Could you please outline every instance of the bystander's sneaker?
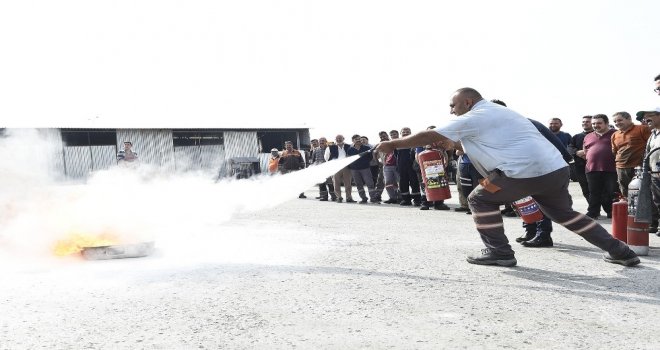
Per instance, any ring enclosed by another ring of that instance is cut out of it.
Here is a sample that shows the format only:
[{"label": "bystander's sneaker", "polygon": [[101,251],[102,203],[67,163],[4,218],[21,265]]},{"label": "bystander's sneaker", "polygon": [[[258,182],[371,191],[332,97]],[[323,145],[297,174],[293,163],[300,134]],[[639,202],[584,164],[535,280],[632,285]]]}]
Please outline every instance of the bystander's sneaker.
[{"label": "bystander's sneaker", "polygon": [[341,197],[337,197],[336,200],[337,203],[341,203],[343,202],[343,198]]},{"label": "bystander's sneaker", "polygon": [[381,203],[381,199],[379,198],[371,198],[370,201],[372,203],[379,204]]},{"label": "bystander's sneaker", "polygon": [[603,259],[608,262],[616,264],[618,264],[629,267],[634,266],[640,263],[640,260],[638,256],[631,250],[629,250],[627,254],[625,256],[618,258],[614,258],[608,253],[604,254]]},{"label": "bystander's sneaker", "polygon": [[346,203],[356,203],[356,201],[351,198],[347,199],[346,198]]},{"label": "bystander's sneaker", "polygon": [[465,207],[459,207],[452,209],[457,212],[466,212],[470,211],[469,208]]},{"label": "bystander's sneaker", "polygon": [[486,248],[481,250],[481,255],[476,255],[468,256],[466,259],[468,263],[482,265],[497,265],[501,266],[510,267],[515,266],[517,263],[514,254],[506,254],[508,255],[497,254],[492,248]]},{"label": "bystander's sneaker", "polygon": [[359,203],[360,204],[367,204],[368,202],[369,201],[365,198],[366,199],[361,199]]},{"label": "bystander's sneaker", "polygon": [[651,225],[649,228],[649,233],[653,234],[657,234],[658,232],[658,226],[656,222],[655,225]]}]

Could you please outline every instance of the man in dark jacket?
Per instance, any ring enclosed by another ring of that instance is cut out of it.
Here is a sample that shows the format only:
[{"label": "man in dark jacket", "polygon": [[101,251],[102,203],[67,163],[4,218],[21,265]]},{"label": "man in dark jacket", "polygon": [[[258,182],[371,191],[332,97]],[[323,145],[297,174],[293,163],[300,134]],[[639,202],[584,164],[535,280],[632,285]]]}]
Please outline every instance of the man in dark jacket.
[{"label": "man in dark jacket", "polygon": [[578,182],[580,185],[583,195],[588,202],[589,198],[589,189],[585,170],[586,162],[586,157],[583,146],[585,136],[593,131],[592,120],[592,116],[588,115],[582,118],[582,124],[583,132],[574,135],[571,139],[568,149],[569,153],[573,156],[574,162],[574,172]]},{"label": "man in dark jacket", "polygon": [[370,201],[373,203],[379,203],[380,201],[376,193],[374,185],[372,173],[370,167],[370,163],[373,158],[372,154],[368,151],[372,149],[363,144],[360,135],[352,135],[353,146],[348,149],[347,156],[362,154],[365,155],[352,163],[348,166],[351,171],[352,178],[354,179],[359,195],[361,199],[360,204],[366,204],[368,199],[365,193],[364,187],[365,183],[369,192]]},{"label": "man in dark jacket", "polygon": [[[400,149],[396,149],[395,152],[397,156],[397,169],[400,175],[400,182],[399,187],[402,199],[400,205],[405,206],[409,206],[413,204],[418,207],[421,206],[421,197],[420,188],[416,172],[413,168],[413,164],[415,156],[414,148],[404,148]],[[401,128],[401,136],[404,137],[411,135],[411,129],[407,127]]]}]

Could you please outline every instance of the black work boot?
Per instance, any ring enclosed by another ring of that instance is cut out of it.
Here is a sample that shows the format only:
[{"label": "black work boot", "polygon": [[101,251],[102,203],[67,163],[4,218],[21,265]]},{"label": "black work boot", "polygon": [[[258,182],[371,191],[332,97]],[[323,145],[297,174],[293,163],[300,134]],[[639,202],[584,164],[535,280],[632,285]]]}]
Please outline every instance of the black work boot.
[{"label": "black work boot", "polygon": [[426,200],[425,195],[423,198],[421,195],[417,194],[416,195],[412,195],[413,202],[415,207],[420,207],[423,201],[425,202]]},{"label": "black work boot", "polygon": [[540,233],[530,240],[520,242],[523,246],[527,247],[536,248],[547,247],[551,247],[553,246],[553,242],[551,237],[549,233],[545,234],[544,233]]},{"label": "black work boot", "polygon": [[442,201],[436,201],[433,206],[435,210],[450,210],[450,208]]},{"label": "black work boot", "polygon": [[534,238],[537,234],[537,223],[523,223],[523,228],[525,228],[526,233],[522,236],[515,239],[516,242],[520,243],[534,239]]},{"label": "black work boot", "polygon": [[476,255],[468,256],[466,259],[468,263],[482,265],[497,265],[501,266],[510,267],[515,266],[517,263],[514,254],[510,254],[506,255],[497,254],[493,249],[489,248],[481,249],[481,255]]}]

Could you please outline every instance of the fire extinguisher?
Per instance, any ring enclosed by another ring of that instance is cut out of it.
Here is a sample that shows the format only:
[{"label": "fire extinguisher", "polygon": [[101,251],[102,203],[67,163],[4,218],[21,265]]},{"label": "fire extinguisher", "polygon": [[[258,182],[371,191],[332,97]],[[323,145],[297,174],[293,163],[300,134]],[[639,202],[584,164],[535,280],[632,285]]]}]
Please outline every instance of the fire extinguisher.
[{"label": "fire extinguisher", "polygon": [[434,150],[426,150],[418,154],[418,160],[422,177],[426,190],[426,197],[428,201],[439,201],[451,198],[451,194],[444,164],[444,158],[440,151]]},{"label": "fire extinguisher", "polygon": [[622,195],[618,201],[613,203],[612,206],[612,233],[613,237],[623,242],[627,242],[627,229],[628,207],[628,203]]},{"label": "fire extinguisher", "polygon": [[512,203],[515,210],[519,215],[524,222],[528,224],[534,223],[539,221],[544,218],[543,214],[540,209],[537,203],[530,195],[519,200],[517,200]]},{"label": "fire extinguisher", "polygon": [[631,250],[632,250],[638,255],[648,255],[649,249],[649,223],[639,222],[635,221],[635,216],[638,206],[638,199],[641,182],[641,167],[635,168],[636,173],[635,177],[630,183],[628,187],[628,207],[627,230],[627,242]]}]

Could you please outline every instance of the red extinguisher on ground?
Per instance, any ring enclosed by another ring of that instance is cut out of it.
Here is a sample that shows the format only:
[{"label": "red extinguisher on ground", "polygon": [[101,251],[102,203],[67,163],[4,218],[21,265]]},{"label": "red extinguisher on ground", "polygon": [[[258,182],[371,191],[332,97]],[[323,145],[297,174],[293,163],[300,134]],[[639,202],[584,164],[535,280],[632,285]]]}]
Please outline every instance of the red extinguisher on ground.
[{"label": "red extinguisher on ground", "polygon": [[441,201],[451,198],[451,194],[444,164],[444,157],[439,150],[426,150],[418,154],[418,160],[422,177],[426,190],[426,197],[428,201]]},{"label": "red extinguisher on ground", "polygon": [[640,222],[634,221],[638,206],[638,197],[641,184],[641,167],[636,167],[636,176],[630,183],[628,189],[628,206],[627,229],[627,242],[631,250],[633,250],[637,255],[648,256],[649,248],[649,223]]},{"label": "red extinguisher on ground", "polygon": [[513,207],[518,214],[525,223],[530,224],[540,221],[544,218],[543,214],[538,204],[530,195],[519,200],[513,201]]},{"label": "red extinguisher on ground", "polygon": [[618,201],[612,204],[612,236],[617,239],[623,242],[627,242],[627,237],[628,203],[626,199],[622,195]]}]

